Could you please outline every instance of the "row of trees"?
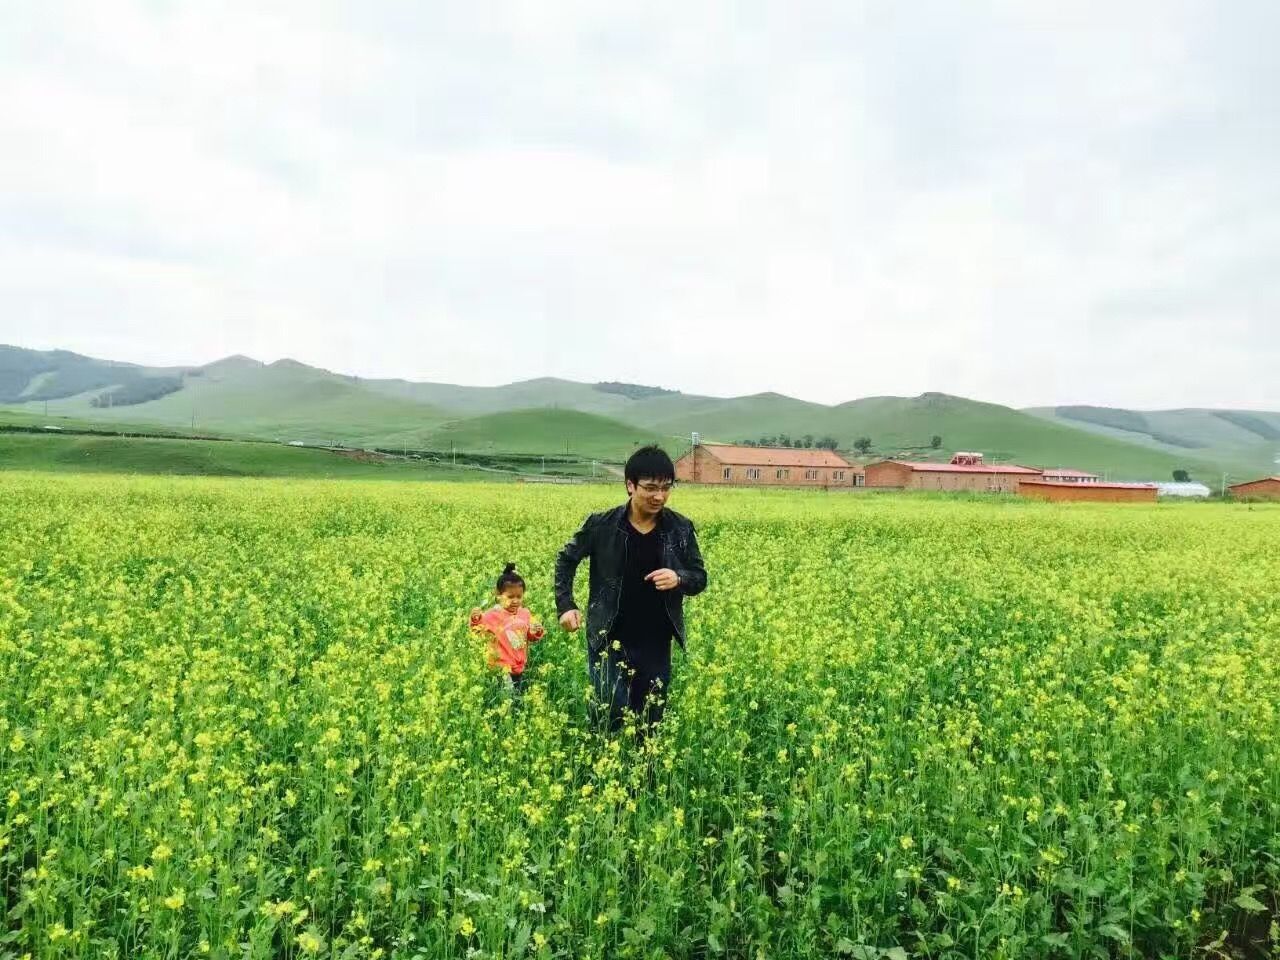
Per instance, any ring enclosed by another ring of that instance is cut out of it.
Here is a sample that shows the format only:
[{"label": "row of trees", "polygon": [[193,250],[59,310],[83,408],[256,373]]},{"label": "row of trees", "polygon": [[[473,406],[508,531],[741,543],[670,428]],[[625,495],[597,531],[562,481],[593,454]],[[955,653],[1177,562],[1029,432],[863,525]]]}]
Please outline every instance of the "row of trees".
[{"label": "row of trees", "polygon": [[755,447],[782,447],[800,449],[826,449],[833,450],[837,449],[838,443],[836,439],[828,436],[815,439],[814,435],[808,434],[793,439],[787,434],[783,433],[776,436],[763,436],[756,440],[744,439],[739,441],[740,445]]},{"label": "row of trees", "polygon": [[[827,436],[817,439],[811,434],[806,434],[802,437],[793,439],[787,434],[780,434],[776,436],[764,436],[756,440],[746,439],[739,441],[741,445],[756,447],[769,447],[810,448],[836,450],[838,446],[837,439]],[[864,455],[872,451],[873,443],[871,437],[863,436],[854,440],[853,449],[858,453]],[[935,450],[941,448],[943,441],[942,435],[934,435],[930,442],[930,447]]]}]

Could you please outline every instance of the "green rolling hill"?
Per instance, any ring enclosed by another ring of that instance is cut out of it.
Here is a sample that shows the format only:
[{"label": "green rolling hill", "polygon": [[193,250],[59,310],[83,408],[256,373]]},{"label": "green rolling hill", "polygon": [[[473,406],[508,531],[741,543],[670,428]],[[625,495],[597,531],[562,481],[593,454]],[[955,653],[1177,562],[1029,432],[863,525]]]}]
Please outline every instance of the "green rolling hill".
[{"label": "green rolling hill", "polygon": [[438,407],[460,416],[476,416],[510,410],[549,408],[572,410],[609,416],[623,415],[634,402],[623,395],[600,390],[593,385],[554,378],[539,378],[492,387],[477,387],[430,383],[418,383],[402,380],[362,380],[361,385],[379,394]]},{"label": "green rolling hill", "polygon": [[[349,479],[472,479],[476,473],[444,466],[293,447],[265,442],[164,439],[129,437],[70,436],[0,433],[0,469],[46,472],[71,472],[274,477],[295,477]],[[485,473],[485,479],[502,479],[501,474]]]},{"label": "green rolling hill", "polygon": [[420,402],[396,398],[368,390],[353,379],[287,360],[265,365],[239,356],[185,372],[181,389],[147,402],[105,407],[95,402],[102,389],[26,404],[18,409],[30,412],[37,406],[48,414],[111,423],[147,424],[198,432],[216,432],[240,437],[321,444],[420,446],[432,428],[450,416],[445,412]]},{"label": "green rolling hill", "polygon": [[460,452],[528,454],[554,456],[571,455],[587,459],[618,460],[639,445],[668,440],[650,430],[591,413],[558,409],[530,409],[509,411],[456,420],[442,424],[431,433],[430,444],[433,450],[455,449]]},{"label": "green rolling hill", "polygon": [[1157,411],[1146,411],[1088,406],[1061,406],[1048,408],[1035,408],[1025,411],[1043,420],[1172,455],[1203,461],[1240,478],[1273,474],[1280,460],[1280,412],[1197,409],[1193,408]]},{"label": "green rolling hill", "polygon": [[[770,395],[726,402],[666,418],[654,425],[667,433],[683,433],[696,428],[706,439],[730,442],[787,432],[793,439],[807,434],[833,436],[847,451],[860,436],[872,439],[874,456],[920,459],[946,459],[956,449],[982,451],[990,461],[1022,463],[1045,466],[1069,466],[1096,471],[1114,479],[1168,479],[1175,468],[1211,473],[1213,461],[1181,451],[1155,450],[1041,419],[1007,407],[934,393],[912,398],[886,397],[865,398],[830,408]],[[942,437],[942,447],[936,452],[928,447],[933,436]]]},{"label": "green rolling hill", "polygon": [[104,403],[116,401],[136,402],[179,390],[188,368],[158,368],[94,359],[66,351],[37,351],[0,345],[0,404],[45,402],[84,393],[102,397]]},{"label": "green rolling hill", "polygon": [[[0,345],[0,424],[107,425],[117,428],[388,449],[449,450],[487,454],[575,455],[585,459],[622,460],[637,444],[656,439],[678,453],[694,430],[710,441],[735,442],[788,435],[792,439],[832,437],[847,451],[860,436],[872,439],[872,455],[940,459],[957,449],[982,450],[991,460],[1092,469],[1116,479],[1166,479],[1178,468],[1208,480],[1224,470],[1240,476],[1274,472],[1273,458],[1280,453],[1280,414],[1203,410],[1144,412],[1068,406],[1026,411],[935,393],[909,398],[876,396],[829,407],[772,393],[733,398],[717,398],[622,384],[588,384],[543,377],[490,388],[350,377],[287,360],[264,364],[246,357],[231,357],[205,366],[154,368],[97,360],[62,351],[38,352]],[[934,435],[942,437],[940,450],[929,448]]]}]

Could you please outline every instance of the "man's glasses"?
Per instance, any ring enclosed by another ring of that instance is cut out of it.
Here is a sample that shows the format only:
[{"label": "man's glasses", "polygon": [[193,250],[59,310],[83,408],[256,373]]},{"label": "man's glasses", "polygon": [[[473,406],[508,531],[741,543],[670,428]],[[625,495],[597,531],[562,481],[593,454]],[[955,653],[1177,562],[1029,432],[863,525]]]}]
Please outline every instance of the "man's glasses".
[{"label": "man's glasses", "polygon": [[669,494],[672,490],[675,484],[673,483],[656,484],[650,483],[637,483],[638,489],[647,494],[655,494],[660,493],[665,494]]}]

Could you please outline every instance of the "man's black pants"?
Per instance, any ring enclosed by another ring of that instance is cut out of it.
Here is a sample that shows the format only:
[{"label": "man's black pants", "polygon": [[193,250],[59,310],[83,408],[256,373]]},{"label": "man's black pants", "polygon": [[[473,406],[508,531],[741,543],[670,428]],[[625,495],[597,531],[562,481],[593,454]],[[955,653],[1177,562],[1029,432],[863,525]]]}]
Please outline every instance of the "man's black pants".
[{"label": "man's black pants", "polygon": [[634,665],[628,662],[625,650],[617,649],[610,642],[603,651],[588,652],[589,674],[593,690],[592,714],[594,722],[613,733],[621,728],[628,712],[637,715],[642,733],[659,723],[663,716],[669,689],[671,672],[669,656],[662,662]]}]

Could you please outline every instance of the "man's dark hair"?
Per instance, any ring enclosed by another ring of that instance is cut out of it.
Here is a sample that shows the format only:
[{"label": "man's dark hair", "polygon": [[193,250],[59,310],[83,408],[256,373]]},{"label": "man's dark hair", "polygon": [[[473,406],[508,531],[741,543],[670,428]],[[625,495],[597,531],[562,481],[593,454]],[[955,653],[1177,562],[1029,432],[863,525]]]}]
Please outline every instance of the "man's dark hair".
[{"label": "man's dark hair", "polygon": [[649,445],[637,449],[628,460],[624,469],[625,480],[636,484],[642,479],[675,482],[675,467],[668,454],[656,445]]}]

